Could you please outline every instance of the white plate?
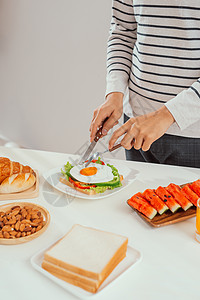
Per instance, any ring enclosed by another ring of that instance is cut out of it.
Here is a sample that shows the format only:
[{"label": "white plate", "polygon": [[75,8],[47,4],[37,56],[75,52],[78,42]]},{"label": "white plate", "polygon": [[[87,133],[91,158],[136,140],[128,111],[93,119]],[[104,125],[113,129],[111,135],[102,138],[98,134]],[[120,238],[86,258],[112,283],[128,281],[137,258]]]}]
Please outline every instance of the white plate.
[{"label": "white plate", "polygon": [[93,298],[101,293],[108,288],[110,288],[117,284],[122,276],[123,275],[128,274],[130,270],[134,267],[136,263],[140,261],[142,257],[140,252],[133,248],[129,246],[127,248],[127,254],[126,256],[118,265],[102,284],[98,290],[95,294],[85,291],[85,290],[68,283],[56,277],[45,270],[41,267],[44,256],[44,254],[47,250],[49,247],[44,249],[36,254],[31,258],[31,263],[34,268],[35,269],[63,288],[67,291],[76,296],[82,299],[87,299],[92,297]]},{"label": "white plate", "polygon": [[[138,172],[137,170],[131,169],[126,166],[121,162],[115,162],[114,165],[118,170],[120,175],[123,175],[122,187],[116,188],[112,190],[108,190],[103,193],[95,194],[97,195],[90,195],[84,194],[64,184],[59,181],[61,175],[61,167],[64,171],[64,166],[61,166],[50,170],[43,174],[43,176],[48,183],[56,189],[66,194],[70,195],[74,197],[77,197],[85,199],[101,199],[117,193],[119,192],[131,184],[136,178],[136,176]],[[112,164],[112,162],[109,163]]]}]

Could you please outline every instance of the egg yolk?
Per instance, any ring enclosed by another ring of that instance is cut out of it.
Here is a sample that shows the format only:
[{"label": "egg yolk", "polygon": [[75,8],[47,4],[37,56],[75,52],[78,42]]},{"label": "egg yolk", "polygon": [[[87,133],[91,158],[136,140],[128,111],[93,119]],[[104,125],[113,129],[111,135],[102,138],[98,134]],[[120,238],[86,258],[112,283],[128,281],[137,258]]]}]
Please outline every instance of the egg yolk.
[{"label": "egg yolk", "polygon": [[91,176],[96,174],[97,172],[97,168],[95,167],[89,167],[82,169],[80,172],[81,175],[87,176]]}]

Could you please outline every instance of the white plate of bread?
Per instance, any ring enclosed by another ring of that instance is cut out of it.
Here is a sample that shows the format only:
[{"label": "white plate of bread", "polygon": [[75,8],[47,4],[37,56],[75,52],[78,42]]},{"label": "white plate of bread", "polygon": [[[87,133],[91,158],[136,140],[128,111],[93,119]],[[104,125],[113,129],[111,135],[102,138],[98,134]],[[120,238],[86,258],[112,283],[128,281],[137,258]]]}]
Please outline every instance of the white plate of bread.
[{"label": "white plate of bread", "polygon": [[47,248],[40,251],[31,258],[31,264],[35,269],[50,279],[69,292],[80,298],[85,299],[98,295],[108,288],[117,283],[122,275],[128,273],[141,258],[140,252],[133,248],[127,245],[129,240],[126,237],[116,234],[76,224],[71,229],[67,234],[52,245]]},{"label": "white plate of bread", "polygon": [[0,200],[10,200],[23,199],[34,198],[38,196],[39,190],[39,180],[38,171],[34,170],[29,166],[25,166],[18,162],[12,161],[8,158],[4,157],[0,157]]}]

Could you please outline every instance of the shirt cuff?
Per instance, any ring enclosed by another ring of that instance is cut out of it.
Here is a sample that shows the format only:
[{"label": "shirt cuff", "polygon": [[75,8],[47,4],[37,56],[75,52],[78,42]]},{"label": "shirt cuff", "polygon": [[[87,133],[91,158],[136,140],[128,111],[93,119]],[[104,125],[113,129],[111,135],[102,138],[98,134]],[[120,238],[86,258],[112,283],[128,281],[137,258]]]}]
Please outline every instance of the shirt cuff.
[{"label": "shirt cuff", "polygon": [[196,96],[192,90],[188,89],[189,90],[184,90],[175,97],[167,102],[168,103],[165,103],[166,108],[168,109],[173,116],[176,122],[180,129],[180,130],[184,130],[185,129],[192,124],[196,122],[199,117],[200,116],[196,117],[196,112],[200,111],[198,105],[196,105]]},{"label": "shirt cuff", "polygon": [[[115,74],[110,73],[108,77],[107,75],[107,80],[106,91],[105,95],[106,97],[109,93],[116,92],[122,92],[124,95],[128,85],[128,80],[127,75],[124,76],[121,71],[120,74]],[[116,75],[120,75],[121,76],[116,76]]]}]

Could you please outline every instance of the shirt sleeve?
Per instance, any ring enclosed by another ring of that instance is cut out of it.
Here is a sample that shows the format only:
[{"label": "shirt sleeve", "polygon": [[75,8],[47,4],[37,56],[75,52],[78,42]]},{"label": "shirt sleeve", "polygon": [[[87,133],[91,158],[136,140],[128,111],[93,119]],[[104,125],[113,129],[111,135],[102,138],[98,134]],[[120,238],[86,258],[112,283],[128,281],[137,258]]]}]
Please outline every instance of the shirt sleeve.
[{"label": "shirt sleeve", "polygon": [[189,126],[200,120],[200,79],[199,79],[191,85],[190,88],[186,89],[181,92],[175,97],[167,102],[165,105],[170,112],[173,116],[177,124],[180,128],[182,130],[186,129]]},{"label": "shirt sleeve", "polygon": [[108,39],[107,52],[107,80],[106,95],[112,92],[121,92],[124,94],[128,84],[130,71],[132,63],[132,59],[133,49],[136,39],[137,24],[134,16],[133,5],[133,0],[126,0],[122,1],[118,0],[113,0],[112,13],[112,17],[110,30],[110,34]]}]

